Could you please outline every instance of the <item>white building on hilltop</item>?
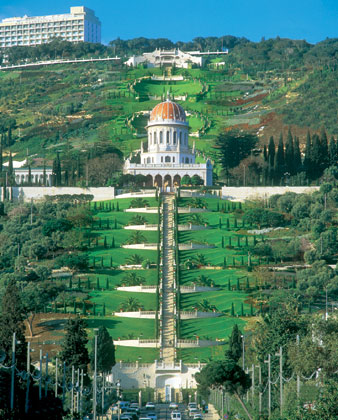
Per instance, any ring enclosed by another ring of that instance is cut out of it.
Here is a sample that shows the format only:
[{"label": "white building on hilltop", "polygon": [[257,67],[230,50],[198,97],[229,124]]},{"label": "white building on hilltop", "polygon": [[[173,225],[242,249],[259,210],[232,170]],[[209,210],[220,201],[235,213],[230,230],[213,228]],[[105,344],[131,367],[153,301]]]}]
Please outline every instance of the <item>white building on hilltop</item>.
[{"label": "white building on hilltop", "polygon": [[181,106],[176,103],[171,101],[169,98],[165,101],[155,106],[151,113],[147,127],[148,135],[148,148],[146,152],[142,142],[141,147],[140,164],[132,163],[127,159],[124,168],[124,173],[136,175],[140,174],[147,177],[147,186],[156,186],[160,188],[170,188],[174,186],[179,186],[182,178],[187,174],[190,178],[197,174],[203,181],[204,185],[212,186],[212,165],[209,159],[204,163],[195,163],[195,146],[191,150],[188,143],[189,125],[187,121],[185,112]]},{"label": "white building on hilltop", "polygon": [[128,66],[136,67],[140,64],[146,64],[148,68],[157,67],[168,67],[189,68],[193,65],[200,67],[204,66],[203,65],[203,56],[214,55],[221,55],[228,54],[228,50],[222,51],[206,51],[208,52],[192,51],[184,52],[179,49],[167,50],[155,49],[153,52],[145,53],[139,56],[132,56],[124,63]]},{"label": "white building on hilltop", "polygon": [[84,42],[101,43],[101,24],[94,11],[83,6],[76,7],[70,7],[70,14],[65,14],[31,17],[27,16],[7,18],[0,21],[0,47],[5,48],[15,46],[32,46],[49,42],[54,38],[60,38],[67,41],[74,42]]}]

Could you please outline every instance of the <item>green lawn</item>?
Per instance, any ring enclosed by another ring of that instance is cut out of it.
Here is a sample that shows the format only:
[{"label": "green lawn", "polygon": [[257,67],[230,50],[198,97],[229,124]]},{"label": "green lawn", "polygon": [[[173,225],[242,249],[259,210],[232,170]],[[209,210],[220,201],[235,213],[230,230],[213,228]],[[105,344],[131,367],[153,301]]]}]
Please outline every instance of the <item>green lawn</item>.
[{"label": "green lawn", "polygon": [[135,85],[135,91],[142,95],[159,96],[163,95],[165,96],[168,91],[175,95],[183,95],[187,94],[191,95],[195,95],[202,90],[202,86],[199,82],[187,81],[178,81],[168,82],[154,81],[149,79],[145,79]]},{"label": "green lawn", "polygon": [[120,291],[116,290],[110,291],[99,291],[95,290],[90,292],[91,302],[102,306],[104,302],[106,306],[106,314],[110,314],[115,311],[118,311],[120,304],[130,298],[132,298],[136,300],[143,306],[145,311],[151,311],[156,310],[156,294],[148,293],[140,293]]},{"label": "green lawn", "polygon": [[[139,337],[145,339],[154,339],[155,335],[155,321],[150,319],[125,318],[109,316],[104,317],[97,317],[93,317],[87,318],[87,326],[89,330],[89,336],[92,337],[93,335],[93,329],[97,328],[101,325],[107,328],[113,340],[122,339],[136,339]],[[137,349],[135,349],[135,360],[137,357]]]}]

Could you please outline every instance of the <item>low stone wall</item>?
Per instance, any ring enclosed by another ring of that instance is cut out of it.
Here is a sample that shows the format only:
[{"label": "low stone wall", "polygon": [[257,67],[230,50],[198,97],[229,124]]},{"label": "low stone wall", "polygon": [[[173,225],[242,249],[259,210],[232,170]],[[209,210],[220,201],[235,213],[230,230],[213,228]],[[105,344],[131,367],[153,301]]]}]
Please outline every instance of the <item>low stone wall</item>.
[{"label": "low stone wall", "polygon": [[193,340],[181,339],[177,341],[177,347],[180,348],[193,348],[204,347],[213,346],[224,345],[225,343],[224,341],[206,340],[199,340],[201,339]]},{"label": "low stone wall", "polygon": [[120,286],[122,287],[117,287],[116,290],[130,292],[156,293],[156,286]]},{"label": "low stone wall", "polygon": [[144,190],[136,192],[124,193],[120,191],[122,190],[118,190],[116,193],[116,198],[135,198],[140,197],[144,198],[149,197],[155,197],[156,193],[156,190]]},{"label": "low stone wall", "polygon": [[215,245],[203,244],[197,244],[190,242],[192,243],[187,244],[183,243],[178,245],[180,251],[181,250],[204,249],[208,249],[215,248]]},{"label": "low stone wall", "polygon": [[205,318],[212,318],[221,316],[224,314],[217,312],[208,312],[194,311],[190,312],[182,311],[180,313],[180,319],[186,319]]},{"label": "low stone wall", "polygon": [[136,339],[132,340],[114,340],[114,345],[121,346],[135,347],[152,348],[158,348],[159,346],[159,340],[145,340]]},{"label": "low stone wall", "polygon": [[[24,187],[18,186],[20,187],[12,187],[12,196],[13,200],[22,200],[25,202],[32,200],[35,201],[43,200],[45,196],[68,195],[72,195],[89,194],[94,196],[93,201],[111,200],[115,198],[115,187],[84,188],[72,187],[39,187],[41,186],[28,187],[24,186]],[[1,198],[3,195],[1,190],[1,192]]]},{"label": "low stone wall", "polygon": [[211,228],[208,226],[198,225],[188,224],[186,225],[178,225],[178,231],[193,231],[206,230]]},{"label": "low stone wall", "polygon": [[132,225],[124,226],[124,229],[129,230],[135,230],[152,231],[157,231],[158,227],[158,225],[154,224],[145,224],[143,225]]},{"label": "low stone wall", "polygon": [[222,187],[222,199],[225,199],[235,201],[242,201],[258,199],[267,199],[273,195],[280,194],[284,194],[287,192],[292,192],[298,194],[306,193],[309,194],[319,190],[320,186],[309,187],[305,186],[301,187],[293,187],[289,186],[279,187],[273,187]]},{"label": "low stone wall", "polygon": [[194,213],[201,213],[206,212],[209,210],[207,209],[201,208],[183,207],[178,207],[178,212],[179,214]]},{"label": "low stone wall", "polygon": [[196,286],[181,286],[180,288],[180,292],[183,293],[189,293],[202,292],[217,291],[221,289],[218,287],[197,286]]},{"label": "low stone wall", "polygon": [[124,212],[128,212],[143,213],[158,213],[158,208],[156,207],[143,207],[141,208],[133,208],[125,209]]},{"label": "low stone wall", "polygon": [[122,248],[133,249],[152,250],[157,250],[157,245],[156,243],[154,244],[140,243],[142,244],[135,244],[123,245],[121,246]]},{"label": "low stone wall", "polygon": [[113,315],[117,317],[137,318],[148,319],[155,319],[156,313],[155,311],[139,311],[137,312],[114,312]]}]

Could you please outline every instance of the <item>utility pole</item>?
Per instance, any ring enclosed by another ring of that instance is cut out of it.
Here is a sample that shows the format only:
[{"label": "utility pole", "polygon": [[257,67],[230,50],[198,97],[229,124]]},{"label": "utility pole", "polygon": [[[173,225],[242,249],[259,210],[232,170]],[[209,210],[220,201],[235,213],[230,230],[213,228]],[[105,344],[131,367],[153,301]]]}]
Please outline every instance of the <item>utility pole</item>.
[{"label": "utility pole", "polygon": [[12,358],[11,377],[11,392],[10,405],[12,411],[14,408],[14,390],[15,372],[15,368],[16,360],[15,356],[16,348],[16,334],[14,331],[12,339]]},{"label": "utility pole", "polygon": [[242,369],[245,370],[245,338],[244,333],[242,336],[241,334],[242,342]]},{"label": "utility pole", "polygon": [[269,419],[271,416],[271,356],[269,353],[268,358],[268,360],[266,360],[263,362],[268,364],[268,413]]},{"label": "utility pole", "polygon": [[[300,394],[300,377],[298,373],[297,375],[297,398],[299,398]],[[299,336],[298,334],[296,338],[297,344],[297,352],[299,352],[299,345],[300,339],[299,341]]]},{"label": "utility pole", "polygon": [[80,387],[80,370],[78,367],[77,372],[77,405],[76,410],[79,414],[80,403],[79,405],[80,401],[79,401],[80,399],[80,393],[79,395]]},{"label": "utility pole", "polygon": [[95,333],[94,341],[95,345],[94,350],[94,369],[93,388],[93,420],[96,420],[96,406],[97,386],[97,338],[98,328],[94,329],[94,335]]},{"label": "utility pole", "polygon": [[66,363],[64,360],[63,365],[63,384],[62,386],[63,390],[62,403],[63,407],[65,402],[66,384]]},{"label": "utility pole", "polygon": [[252,405],[253,409],[255,405],[254,401],[255,391],[255,366],[256,365],[252,364]]},{"label": "utility pole", "polygon": [[73,415],[74,411],[74,375],[75,371],[74,369],[74,365],[72,365],[72,379],[71,396],[71,412]]},{"label": "utility pole", "polygon": [[258,367],[259,371],[259,413],[261,416],[262,408],[262,393],[261,389],[262,383],[262,379],[261,366],[259,363]]},{"label": "utility pole", "polygon": [[39,387],[39,400],[41,400],[42,396],[42,349],[40,349],[40,362],[39,367],[40,365],[40,370]]},{"label": "utility pole", "polygon": [[282,347],[281,345],[280,350],[277,354],[276,352],[276,356],[280,357],[280,370],[279,374],[280,378],[280,412],[282,416],[283,408],[283,369],[283,358]]},{"label": "utility pole", "polygon": [[56,356],[56,360],[55,369],[56,367],[55,374],[55,398],[57,398],[58,394],[58,359]]},{"label": "utility pole", "polygon": [[82,402],[83,386],[83,375],[84,377],[83,369],[81,369],[81,377],[80,394],[80,399],[79,408],[79,412],[82,413]]},{"label": "utility pole", "polygon": [[26,396],[25,407],[25,413],[29,412],[28,411],[29,405],[29,394],[30,376],[30,359],[31,343],[32,342],[28,341],[27,346],[27,364],[26,368],[27,374]]}]

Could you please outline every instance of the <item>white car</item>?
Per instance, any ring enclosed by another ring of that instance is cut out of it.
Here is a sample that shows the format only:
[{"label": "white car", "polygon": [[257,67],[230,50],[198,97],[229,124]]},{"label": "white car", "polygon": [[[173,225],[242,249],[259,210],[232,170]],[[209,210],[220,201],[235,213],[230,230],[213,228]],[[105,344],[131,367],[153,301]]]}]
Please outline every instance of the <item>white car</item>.
[{"label": "white car", "polygon": [[147,402],[145,408],[148,409],[155,409],[155,404],[152,402]]},{"label": "white car", "polygon": [[196,420],[203,420],[203,417],[201,413],[197,413],[193,415],[193,419]]},{"label": "white car", "polygon": [[177,410],[178,408],[178,404],[174,402],[171,402],[169,406],[170,409]]},{"label": "white car", "polygon": [[172,411],[171,414],[171,420],[181,420],[181,413],[178,411]]}]

